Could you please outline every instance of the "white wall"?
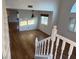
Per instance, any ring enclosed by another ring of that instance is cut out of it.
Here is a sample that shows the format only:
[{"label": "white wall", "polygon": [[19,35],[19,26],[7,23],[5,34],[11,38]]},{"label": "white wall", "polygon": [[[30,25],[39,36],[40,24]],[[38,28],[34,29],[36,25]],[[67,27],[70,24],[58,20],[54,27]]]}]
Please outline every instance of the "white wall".
[{"label": "white wall", "polygon": [[[58,33],[74,41],[75,41],[75,37],[76,37],[75,33],[71,32],[68,31],[68,25],[70,14],[70,9],[73,4],[76,0],[6,0],[6,4],[7,8],[15,9],[19,9],[30,10],[35,10],[48,11],[52,11],[53,13],[51,20],[52,20],[52,24],[51,29],[53,25],[58,25]],[[49,29],[47,28],[43,28],[45,27],[40,25],[40,27],[38,27],[48,34],[50,34],[51,30],[50,31],[45,29]],[[28,8],[27,6],[29,5],[33,5],[33,8]]]},{"label": "white wall", "polygon": [[76,33],[74,32],[70,32],[68,29],[68,24],[69,26],[68,22],[69,24],[69,20],[71,16],[70,10],[73,5],[75,2],[75,0],[61,0],[60,4],[59,8],[60,6],[59,10],[60,8],[59,12],[58,23],[58,33],[74,41],[76,41]]},{"label": "white wall", "polygon": [[[39,16],[40,14],[48,14],[49,15],[49,18],[48,18],[48,25],[46,26],[45,25],[41,24],[41,19],[39,18],[39,28],[42,31],[45,32],[45,33],[50,35],[52,30],[52,26],[53,26],[52,22],[54,21],[52,20],[53,12],[45,12],[45,11],[41,11],[41,12],[39,12]],[[40,16],[39,17],[40,17]]]},{"label": "white wall", "polygon": [[[59,6],[58,8],[59,4],[59,0],[6,0],[6,4],[7,8],[16,9],[30,10],[34,10],[43,11],[52,11],[53,13],[52,18],[51,18],[53,26],[52,24],[51,28],[52,30],[52,25],[53,27],[54,23],[55,25],[58,17],[58,10]],[[28,8],[27,6],[29,5],[33,5],[33,8]],[[50,34],[51,30],[49,31],[46,30],[45,32],[49,34]],[[50,22],[50,21],[49,20],[49,22]],[[45,29],[46,29],[46,28],[45,27]]]},{"label": "white wall", "polygon": [[2,20],[2,55],[3,59],[11,59],[10,48],[10,41],[9,43],[10,39],[9,41],[9,36],[8,23],[6,10],[5,0],[3,0],[3,10],[2,13],[3,13],[2,17],[3,15]]},{"label": "white wall", "polygon": [[[8,8],[17,9],[21,9],[34,10],[38,10],[47,11],[51,11],[55,10],[55,8],[56,2],[59,0],[6,0],[7,5],[6,3],[7,7]],[[33,5],[33,8],[28,8],[28,5]]]},{"label": "white wall", "polygon": [[37,29],[38,23],[38,15],[36,16],[36,14],[35,16],[36,12],[34,12],[34,16],[36,17],[33,18],[31,18],[32,14],[32,11],[28,10],[19,10],[19,22],[23,21],[24,20],[33,20],[34,19],[36,21],[35,24],[26,26],[19,26],[19,30],[21,31],[30,30]]},{"label": "white wall", "polygon": [[[33,12],[35,16],[36,17],[32,18],[37,20],[37,23],[33,25],[29,26],[27,26],[19,27],[20,31],[31,30],[35,29],[39,29],[44,32],[50,35],[52,30],[52,27],[53,23],[52,25],[53,21],[52,19],[53,13],[54,12],[44,11],[35,11]],[[19,21],[31,19],[32,11],[28,10],[19,10],[19,17],[21,20]],[[48,25],[46,28],[45,26],[41,24],[40,14],[41,15],[42,14],[49,14]]]}]

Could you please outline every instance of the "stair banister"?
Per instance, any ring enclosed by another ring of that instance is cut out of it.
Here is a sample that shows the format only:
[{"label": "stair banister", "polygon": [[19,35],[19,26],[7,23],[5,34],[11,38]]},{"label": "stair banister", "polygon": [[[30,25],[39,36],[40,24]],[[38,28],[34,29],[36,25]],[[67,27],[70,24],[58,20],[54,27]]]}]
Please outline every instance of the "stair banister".
[{"label": "stair banister", "polygon": [[[69,51],[68,51],[68,58],[67,59],[70,59],[73,51],[73,48],[76,47],[76,43],[69,39],[68,38],[62,36],[61,35],[57,34],[57,26],[53,26],[52,33],[51,36],[39,41],[38,41],[38,38],[36,37],[36,40],[35,40],[35,54],[37,57],[47,57],[48,59],[56,59],[57,57],[56,56],[57,56],[57,52],[58,50],[57,50],[59,48],[58,46],[59,46],[59,42],[60,42],[60,40],[62,40],[62,44],[61,47],[60,47],[61,51],[60,50],[61,54],[60,54],[60,58],[59,59],[62,59],[63,58],[63,54],[66,46],[66,43],[70,44]],[[55,50],[53,55],[53,48],[55,48]],[[51,45],[49,46],[49,44],[51,40]],[[53,46],[56,45],[56,47]],[[50,50],[50,53],[49,53]],[[50,48],[50,47],[52,47]],[[43,48],[45,48],[43,49]],[[48,42],[48,43],[47,42]],[[56,42],[56,43],[55,42]],[[55,43],[55,44],[54,43]]]},{"label": "stair banister", "polygon": [[50,55],[52,55],[53,49],[54,44],[57,32],[57,26],[53,26],[51,38],[52,42],[51,52]]},{"label": "stair banister", "polygon": [[35,54],[39,53],[38,52],[37,49],[38,51],[38,38],[36,36],[35,43]]}]

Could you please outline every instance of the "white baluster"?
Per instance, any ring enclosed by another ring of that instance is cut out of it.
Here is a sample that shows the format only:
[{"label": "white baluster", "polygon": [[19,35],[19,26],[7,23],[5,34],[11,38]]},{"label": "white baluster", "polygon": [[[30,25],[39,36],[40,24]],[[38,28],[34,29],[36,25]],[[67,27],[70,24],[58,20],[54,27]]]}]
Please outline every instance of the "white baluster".
[{"label": "white baluster", "polygon": [[59,38],[57,38],[56,47],[54,58],[55,59],[56,59],[57,51],[59,43]]},{"label": "white baluster", "polygon": [[35,45],[35,54],[39,53],[38,52],[38,38],[36,36]]},{"label": "white baluster", "polygon": [[57,31],[57,26],[54,26],[52,32],[51,38],[52,42],[51,49],[51,53],[50,54],[52,55],[54,42],[55,42]]},{"label": "white baluster", "polygon": [[39,44],[39,55],[41,55],[41,41]]},{"label": "white baluster", "polygon": [[38,42],[37,53],[39,56],[39,44]]},{"label": "white baluster", "polygon": [[38,55],[40,55],[40,42],[38,45]]},{"label": "white baluster", "polygon": [[68,59],[70,59],[71,56],[73,51],[73,46],[71,44],[69,50],[68,55]]},{"label": "white baluster", "polygon": [[42,45],[41,49],[41,53],[43,56],[43,40],[41,43],[42,44],[41,47]]},{"label": "white baluster", "polygon": [[46,49],[46,41],[45,39],[44,51],[44,55],[45,55]]},{"label": "white baluster", "polygon": [[47,52],[47,56],[49,52],[49,47],[50,39],[48,39],[48,43]]},{"label": "white baluster", "polygon": [[60,59],[62,59],[63,52],[65,47],[66,42],[63,40],[63,43],[61,48],[61,52]]}]

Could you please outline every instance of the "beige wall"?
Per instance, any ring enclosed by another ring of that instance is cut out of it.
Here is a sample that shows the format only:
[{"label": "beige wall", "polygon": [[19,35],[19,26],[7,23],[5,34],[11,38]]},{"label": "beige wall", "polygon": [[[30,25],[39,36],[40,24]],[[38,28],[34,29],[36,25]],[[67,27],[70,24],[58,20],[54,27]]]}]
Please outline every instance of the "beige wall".
[{"label": "beige wall", "polygon": [[11,59],[10,52],[10,48],[9,35],[9,31],[8,33],[9,29],[8,31],[8,25],[7,18],[6,9],[5,0],[3,0],[3,12],[1,13],[3,13],[2,17],[3,15],[2,19],[3,17],[2,22],[2,31],[3,29],[2,34],[2,55],[3,59]]}]

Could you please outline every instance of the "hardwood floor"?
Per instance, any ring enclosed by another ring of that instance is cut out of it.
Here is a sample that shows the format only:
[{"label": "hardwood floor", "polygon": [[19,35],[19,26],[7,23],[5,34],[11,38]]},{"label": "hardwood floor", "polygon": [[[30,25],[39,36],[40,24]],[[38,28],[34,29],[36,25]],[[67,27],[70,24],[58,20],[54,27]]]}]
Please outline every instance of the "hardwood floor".
[{"label": "hardwood floor", "polygon": [[[9,23],[9,27],[10,39],[11,55],[11,58],[14,59],[34,59],[35,50],[34,46],[35,48],[35,38],[38,37],[39,39],[40,40],[49,36],[44,33],[38,30],[33,30],[27,31],[19,32],[17,28],[17,24],[15,23]],[[62,56],[63,59],[67,59],[68,55],[69,44],[67,43],[66,42],[66,47],[63,54],[63,58]],[[58,48],[59,47],[57,51],[57,54],[56,59],[59,59],[60,57],[61,51],[61,47],[62,41],[60,40],[59,44]],[[72,54],[70,59],[76,59],[76,49],[74,46],[74,50]],[[54,49],[53,55],[54,55],[56,48],[55,50],[56,46],[56,41],[54,44],[54,48],[53,51]]]},{"label": "hardwood floor", "polygon": [[10,39],[11,55],[11,58],[14,59],[34,59],[35,50],[34,46],[35,48],[35,38],[37,37],[40,39],[38,40],[45,38],[49,36],[44,33],[38,30],[32,30],[28,31],[20,32],[16,29],[17,24],[15,23],[9,23],[9,27]]}]

